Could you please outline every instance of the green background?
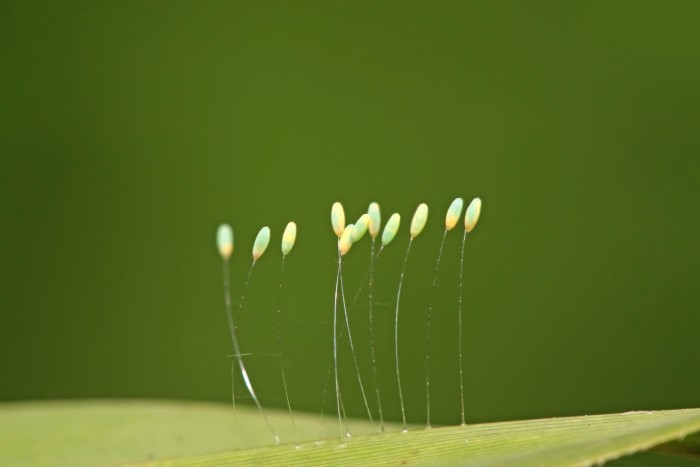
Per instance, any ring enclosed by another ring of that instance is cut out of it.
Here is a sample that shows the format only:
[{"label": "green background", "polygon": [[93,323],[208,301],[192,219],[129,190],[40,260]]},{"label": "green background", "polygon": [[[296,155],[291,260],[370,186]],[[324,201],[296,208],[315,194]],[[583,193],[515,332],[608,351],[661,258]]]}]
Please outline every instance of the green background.
[{"label": "green background", "polygon": [[[425,318],[445,211],[454,196],[483,198],[482,219],[467,244],[464,323],[467,420],[471,422],[633,410],[700,406],[700,372],[696,371],[700,328],[699,265],[700,33],[700,2],[342,2],[2,1],[0,9],[0,400],[125,397],[230,400],[229,338],[224,317],[220,262],[213,240],[218,223],[231,222],[237,237],[231,272],[236,303],[251,261],[252,240],[263,224],[272,227],[272,246],[254,269],[239,336],[254,383],[265,406],[284,406],[275,339],[280,234],[289,219],[299,223],[298,241],[285,269],[283,339],[292,406],[318,414],[331,352],[335,246],[329,220],[331,203],[339,199],[353,221],[376,199],[385,216],[398,211],[405,221],[398,239],[384,252],[377,266],[375,311],[381,388],[386,418],[400,420],[393,360],[393,314],[401,262],[408,240],[407,225],[418,202],[431,205],[428,227],[413,245],[402,298],[400,340],[401,371],[409,422],[425,421]],[[456,311],[461,230],[448,234],[434,304],[432,367],[433,422],[446,425],[459,422]],[[364,382],[372,388],[365,295],[350,315]],[[350,414],[364,416],[347,346],[341,348],[341,385]],[[354,293],[368,266],[369,241],[354,246],[344,265],[348,294]],[[325,411],[333,413],[334,399],[328,397]]]}]

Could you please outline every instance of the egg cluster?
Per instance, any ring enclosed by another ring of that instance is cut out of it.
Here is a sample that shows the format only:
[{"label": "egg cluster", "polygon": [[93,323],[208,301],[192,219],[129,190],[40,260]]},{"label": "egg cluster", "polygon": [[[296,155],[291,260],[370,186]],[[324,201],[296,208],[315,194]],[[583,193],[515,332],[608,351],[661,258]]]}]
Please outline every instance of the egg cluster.
[{"label": "egg cluster", "polygon": [[[333,369],[338,418],[342,437],[344,412],[338,374],[338,345],[343,332],[338,329],[343,325],[339,321],[339,304],[341,304],[344,317],[344,322],[361,392],[370,421],[374,422],[360,374],[352,338],[343,282],[342,265],[344,256],[348,254],[353,245],[358,242],[369,232],[372,243],[369,274],[370,324],[370,338],[375,390],[380,420],[380,431],[385,430],[379,388],[377,384],[375,350],[372,326],[372,279],[374,262],[381,254],[384,248],[391,243],[399,231],[401,220],[399,213],[393,213],[385,225],[380,238],[381,246],[375,255],[375,244],[381,229],[381,212],[378,204],[373,202],[355,223],[346,224],[344,208],[341,203],[335,202],[331,209],[331,226],[337,238],[338,267],[335,286],[333,317]],[[270,241],[270,229],[266,226],[261,229],[255,239],[252,252],[253,261],[240,299],[237,320],[233,319],[228,272],[228,262],[234,250],[234,235],[230,225],[222,223],[217,232],[217,246],[224,265],[224,286],[226,310],[233,350],[246,388],[268,425],[277,443],[281,440],[268,420],[256,395],[244,364],[237,339],[238,323],[244,302],[247,285],[257,260],[265,253]],[[394,339],[396,372],[404,432],[406,430],[406,420],[399,368],[398,337],[399,311],[402,286],[413,241],[419,236],[427,223],[429,211],[427,204],[421,203],[417,208],[411,220],[409,231],[410,236],[399,279],[395,308],[395,328]],[[432,300],[446,233],[453,230],[461,217],[464,204],[462,198],[456,198],[449,206],[445,219],[445,229],[437,259],[430,302],[428,308],[428,321],[426,341],[426,371],[427,425],[430,426],[430,385],[429,381],[430,327]],[[465,211],[464,222],[464,235],[462,245],[462,261],[460,267],[459,315],[460,331],[460,379],[462,419],[464,425],[464,405],[461,350],[462,286],[464,250],[467,234],[474,229],[479,219],[482,204],[480,198],[474,198]],[[296,239],[297,227],[294,222],[289,222],[282,236],[281,247],[283,269],[285,257],[291,252]],[[293,422],[293,415],[286,386],[285,370],[282,362],[281,367],[287,404]],[[281,340],[278,320],[278,341],[281,356]],[[278,306],[278,317],[282,310]],[[344,434],[349,436],[347,429]]]}]

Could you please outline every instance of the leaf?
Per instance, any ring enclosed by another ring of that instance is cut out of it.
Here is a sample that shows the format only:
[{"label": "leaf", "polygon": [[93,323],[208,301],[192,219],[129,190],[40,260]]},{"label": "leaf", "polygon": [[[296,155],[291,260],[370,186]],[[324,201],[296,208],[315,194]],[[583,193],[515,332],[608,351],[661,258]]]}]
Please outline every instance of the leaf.
[{"label": "leaf", "polygon": [[696,461],[700,460],[700,434],[695,434],[680,440],[673,441],[654,447],[653,451],[666,454],[672,454],[696,460]]},{"label": "leaf", "polygon": [[[114,400],[71,401],[55,401],[0,403],[0,466],[96,466],[211,453],[272,444],[272,437],[256,408],[238,406],[234,412],[230,404],[177,401]],[[288,412],[271,410],[266,412],[272,423],[280,431],[283,441],[312,440],[331,436],[330,428],[337,432],[337,420],[330,416],[326,418],[326,430],[321,431],[321,417],[317,414],[294,413],[297,429],[293,432]],[[354,433],[371,432],[369,422],[356,422],[351,425]]]},{"label": "leaf", "polygon": [[[93,401],[88,402],[22,403],[0,405],[0,465],[102,465],[155,459],[138,465],[146,466],[276,465],[340,465],[370,463],[374,465],[420,464],[505,465],[590,465],[659,446],[657,452],[692,452],[698,439],[690,436],[686,442],[673,442],[700,430],[700,409],[692,409],[544,419],[415,430],[358,436],[341,443],[338,437],[315,442],[251,448],[234,451],[230,449],[271,443],[272,439],[258,413],[248,408],[238,408],[234,419],[231,407],[217,404],[166,402]],[[296,414],[297,432],[292,432],[287,413],[268,411],[272,423],[279,427],[284,440],[315,439],[319,436],[320,420],[318,415]],[[368,423],[353,422],[353,433],[368,430]],[[337,421],[330,415],[325,422],[337,433]],[[203,454],[224,450],[230,451],[216,454]]]},{"label": "leaf", "polygon": [[646,449],[700,430],[700,409],[644,412],[496,423],[459,427],[449,427],[358,438],[339,446],[338,440],[329,440],[322,444],[255,449],[190,459],[158,463],[153,465],[244,465],[258,463],[269,465],[294,465],[298,464],[337,465],[370,462],[374,465],[421,464],[500,465],[587,465],[599,463]]}]

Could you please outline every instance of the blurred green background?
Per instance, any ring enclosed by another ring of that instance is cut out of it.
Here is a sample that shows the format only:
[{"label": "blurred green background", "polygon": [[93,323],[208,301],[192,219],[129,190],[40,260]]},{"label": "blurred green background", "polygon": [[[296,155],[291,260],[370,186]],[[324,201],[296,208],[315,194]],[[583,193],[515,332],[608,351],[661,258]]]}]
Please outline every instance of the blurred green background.
[{"label": "blurred green background", "polygon": [[[468,422],[619,411],[700,406],[699,338],[700,138],[700,2],[514,2],[458,1],[425,2],[85,1],[43,2],[5,0],[0,5],[0,355],[0,400],[121,397],[229,400],[229,338],[224,317],[220,262],[213,240],[218,223],[231,222],[237,236],[231,272],[236,303],[251,260],[252,241],[261,225],[273,228],[272,246],[256,267],[247,296],[240,338],[254,383],[265,406],[284,406],[275,339],[280,234],[289,219],[299,223],[298,242],[286,265],[283,301],[283,340],[292,406],[319,413],[331,351],[335,247],[329,220],[330,205],[339,199],[353,221],[376,199],[386,217],[395,210],[403,215],[403,231],[378,262],[375,294],[380,380],[386,418],[400,420],[393,360],[393,309],[409,219],[419,201],[431,205],[429,224],[412,249],[401,306],[400,355],[407,414],[410,422],[425,421],[425,318],[445,210],[455,196],[483,198],[482,220],[467,244],[465,279],[465,372]],[[432,367],[433,422],[443,424],[459,422],[456,311],[461,230],[448,234],[434,304]],[[366,299],[364,295],[350,317],[366,386],[371,389]],[[347,293],[354,293],[368,266],[369,242],[355,245],[345,263]],[[347,347],[342,347],[341,382],[350,414],[364,415]]]}]

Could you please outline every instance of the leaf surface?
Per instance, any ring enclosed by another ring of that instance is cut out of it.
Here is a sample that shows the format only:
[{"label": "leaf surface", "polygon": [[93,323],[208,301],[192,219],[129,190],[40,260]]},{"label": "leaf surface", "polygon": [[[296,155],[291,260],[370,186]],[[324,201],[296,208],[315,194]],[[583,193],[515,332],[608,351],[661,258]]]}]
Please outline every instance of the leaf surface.
[{"label": "leaf surface", "polygon": [[68,402],[0,404],[0,464],[5,466],[24,465],[103,465],[127,463],[149,466],[296,465],[421,465],[591,465],[653,448],[655,452],[697,455],[697,436],[684,437],[700,432],[700,409],[673,410],[556,418],[413,430],[401,434],[395,425],[389,425],[387,434],[371,434],[371,426],[366,422],[351,421],[354,438],[340,441],[337,424],[331,417],[327,418],[325,431],[321,432],[320,417],[314,414],[296,414],[296,431],[292,430],[288,415],[283,411],[268,410],[268,415],[287,444],[271,447],[272,437],[257,412],[248,408],[238,408],[234,416],[231,407],[219,404],[147,401],[83,401]]}]

